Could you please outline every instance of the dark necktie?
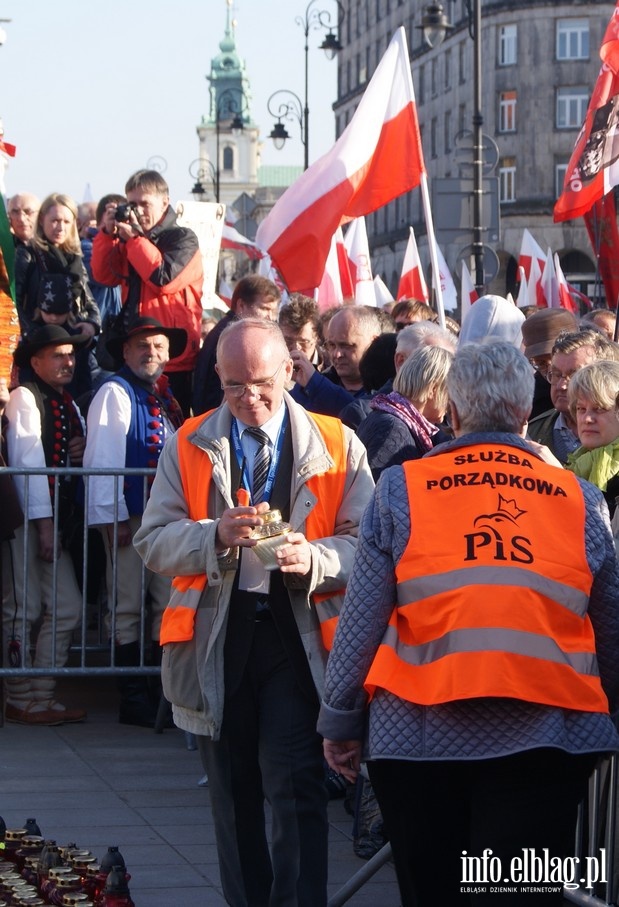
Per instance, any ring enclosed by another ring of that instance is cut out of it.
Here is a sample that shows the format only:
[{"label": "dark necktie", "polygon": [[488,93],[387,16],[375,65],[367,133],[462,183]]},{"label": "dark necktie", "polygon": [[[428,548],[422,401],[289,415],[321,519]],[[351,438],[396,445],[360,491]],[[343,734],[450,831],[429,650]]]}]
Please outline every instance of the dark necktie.
[{"label": "dark necktie", "polygon": [[259,446],[254,459],[254,463],[252,481],[252,504],[255,505],[261,502],[264,492],[271,460],[268,435],[262,429],[255,427],[250,427],[245,430],[258,442]]}]

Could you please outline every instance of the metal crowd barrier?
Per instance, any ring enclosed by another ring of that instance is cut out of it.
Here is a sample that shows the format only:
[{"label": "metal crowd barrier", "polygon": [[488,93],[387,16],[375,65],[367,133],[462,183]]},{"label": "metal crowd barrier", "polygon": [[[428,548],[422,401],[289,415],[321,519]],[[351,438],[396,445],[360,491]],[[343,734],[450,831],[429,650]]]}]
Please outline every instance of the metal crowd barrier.
[{"label": "metal crowd barrier", "polygon": [[[114,654],[116,589],[117,575],[114,557],[111,590],[105,587],[105,562],[99,568],[97,601],[88,602],[89,579],[92,587],[91,565],[92,531],[84,518],[83,526],[76,526],[80,546],[73,553],[81,554],[81,576],[77,576],[82,589],[81,628],[75,632],[69,662],[65,667],[56,665],[53,651],[51,666],[37,669],[26,665],[23,647],[20,665],[8,666],[3,662],[0,668],[0,680],[7,676],[84,676],[136,674],[154,675],[160,672],[159,666],[147,664],[145,654],[149,639],[147,629],[147,608],[144,567],[136,580],[141,586],[140,636],[139,640],[140,662],[136,667],[116,666]],[[585,888],[577,875],[578,889],[564,888],[564,898],[571,903],[601,907],[616,906],[619,889],[619,863],[617,827],[617,755],[602,761],[591,777],[588,800],[580,806],[575,853],[578,867],[588,866],[595,860],[600,861],[600,847],[604,853],[603,876]],[[30,491],[30,476],[57,476],[54,486],[54,534],[57,550],[60,536],[58,522],[60,495],[60,482],[67,477],[79,477],[83,483],[83,512],[87,514],[91,476],[114,476],[117,486],[127,476],[142,476],[144,501],[148,492],[148,478],[156,473],[154,469],[104,469],[62,468],[28,469],[16,467],[1,467],[0,472],[25,477],[24,508],[27,514]],[[341,907],[391,858],[391,849],[388,843],[350,879],[329,901],[329,907]],[[25,579],[25,595],[31,571],[27,541],[29,533],[36,531],[25,514],[24,524],[26,539],[22,568]],[[55,635],[57,601],[62,592],[57,585],[57,572],[54,564],[52,602],[52,631]],[[118,507],[115,503],[112,552],[118,549]],[[21,638],[27,639],[26,613],[22,613]],[[104,616],[110,610],[109,630]],[[3,577],[3,593],[7,580]],[[5,652],[4,639],[0,651]]]},{"label": "metal crowd barrier", "polygon": [[[3,657],[0,669],[0,679],[7,676],[83,676],[135,674],[155,675],[161,668],[146,663],[145,653],[149,644],[144,566],[136,580],[141,586],[140,634],[139,639],[140,661],[137,667],[121,667],[115,663],[114,645],[116,620],[117,582],[116,558],[113,557],[112,588],[107,590],[105,561],[94,565],[92,555],[98,542],[94,534],[99,531],[88,527],[85,515],[82,523],[80,513],[87,514],[90,494],[90,480],[92,476],[114,476],[116,492],[126,476],[142,476],[145,501],[148,491],[148,478],[156,473],[154,469],[86,469],[74,467],[37,469],[3,466],[0,470],[4,474],[24,477],[24,528],[25,538],[23,563],[19,565],[12,563],[10,551],[4,549],[4,565],[24,575],[24,597],[26,599],[34,568],[30,561],[28,539],[36,530],[28,516],[31,476],[55,476],[53,499],[54,553],[51,606],[52,632],[55,639],[57,606],[62,590],[58,588],[56,556],[59,552],[61,531],[59,521],[61,481],[75,476],[83,482],[79,495],[81,504],[74,518],[74,542],[71,553],[77,566],[76,577],[82,591],[81,627],[74,634],[68,663],[64,667],[56,664],[55,652],[51,653],[50,667],[36,668],[26,665],[25,645],[21,647],[20,663],[14,666],[6,665]],[[28,632],[25,609],[17,602],[17,625],[22,640],[27,640]],[[118,546],[118,505],[115,493],[112,550],[115,556]],[[12,604],[4,600],[8,582],[9,595],[13,594],[11,575],[3,577],[3,613]],[[93,587],[93,580],[97,587],[96,601],[88,601],[88,590]],[[2,638],[1,652],[5,654],[5,642]],[[105,620],[109,610],[109,631]],[[93,577],[93,569],[99,574]]]}]

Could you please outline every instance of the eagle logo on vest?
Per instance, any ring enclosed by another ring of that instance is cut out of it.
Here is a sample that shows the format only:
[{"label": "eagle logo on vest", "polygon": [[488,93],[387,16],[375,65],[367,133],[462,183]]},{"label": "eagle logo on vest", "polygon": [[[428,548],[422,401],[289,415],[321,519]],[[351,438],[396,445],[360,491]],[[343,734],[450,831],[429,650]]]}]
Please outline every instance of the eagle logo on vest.
[{"label": "eagle logo on vest", "polygon": [[[518,534],[518,520],[528,512],[519,507],[515,499],[506,499],[499,493],[497,507],[495,511],[478,515],[473,522],[475,531],[464,535],[466,548],[465,561],[474,561],[488,557],[495,562],[520,563],[531,564],[534,559],[532,551],[530,550],[531,540],[525,536]],[[515,527],[515,532],[509,532],[509,525],[504,526],[501,524],[510,524]]]}]

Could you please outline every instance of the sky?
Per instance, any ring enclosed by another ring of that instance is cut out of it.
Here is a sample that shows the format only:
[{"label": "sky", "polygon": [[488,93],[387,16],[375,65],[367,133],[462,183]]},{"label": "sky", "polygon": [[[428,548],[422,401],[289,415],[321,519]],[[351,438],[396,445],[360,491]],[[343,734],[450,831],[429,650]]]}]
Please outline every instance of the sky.
[{"label": "sky", "polygon": [[[170,187],[171,202],[191,198],[189,167],[198,156],[197,124],[208,111],[208,73],[225,31],[227,0],[44,0],[0,0],[0,16],[7,40],[0,48],[0,109],[5,141],[18,147],[5,174],[5,193],[31,191],[42,199],[52,192],[66,193],[79,202],[122,190],[127,178],[137,169],[153,165],[161,170]],[[294,17],[305,17],[306,0],[235,0],[232,14],[237,23],[235,33],[238,54],[245,62],[251,88],[251,116],[261,129],[263,165],[302,165],[303,151],[297,121],[285,123],[292,138],[279,153],[267,137],[275,121],[267,111],[267,97],[278,89],[289,89],[304,98],[304,34]],[[309,36],[310,163],[333,146],[335,125],[331,107],[336,95],[336,60],[328,61],[319,47],[325,33],[312,30]],[[318,8],[329,9],[331,0],[324,0]]]}]

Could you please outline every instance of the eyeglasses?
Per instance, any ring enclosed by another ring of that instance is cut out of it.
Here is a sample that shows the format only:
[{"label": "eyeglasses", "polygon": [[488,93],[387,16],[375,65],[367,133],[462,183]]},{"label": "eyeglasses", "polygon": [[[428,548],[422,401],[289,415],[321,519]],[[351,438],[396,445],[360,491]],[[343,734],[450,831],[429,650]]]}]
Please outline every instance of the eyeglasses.
[{"label": "eyeglasses", "polygon": [[552,384],[564,383],[568,384],[571,378],[575,373],[576,370],[569,373],[565,374],[555,369],[550,368],[546,375],[547,380]]},{"label": "eyeglasses", "polygon": [[291,350],[298,346],[302,351],[306,351],[316,344],[316,340],[304,339],[289,336],[284,337],[287,346]]},{"label": "eyeglasses", "polygon": [[221,383],[221,389],[232,397],[239,398],[243,396],[247,391],[260,395],[272,389],[283,366],[286,360],[284,359],[272,377],[260,382],[256,382],[248,384],[227,384]]}]

